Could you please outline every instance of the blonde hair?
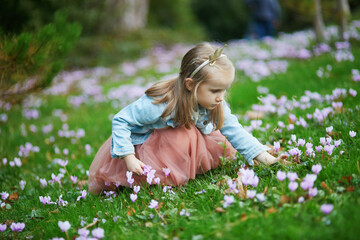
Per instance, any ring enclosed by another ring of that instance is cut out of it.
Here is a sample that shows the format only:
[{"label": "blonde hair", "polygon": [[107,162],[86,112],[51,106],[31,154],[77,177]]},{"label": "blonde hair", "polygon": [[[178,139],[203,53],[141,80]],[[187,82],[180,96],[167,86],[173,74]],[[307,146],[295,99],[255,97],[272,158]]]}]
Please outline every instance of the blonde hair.
[{"label": "blonde hair", "polygon": [[[197,93],[196,95],[197,90],[201,83],[204,83],[209,77],[214,68],[223,71],[233,71],[234,68],[230,60],[226,57],[218,58],[215,63],[210,66],[209,64],[204,67],[192,77],[194,85],[191,92],[186,88],[185,81],[193,72],[196,68],[209,58],[209,56],[218,48],[208,43],[201,43],[188,51],[184,56],[182,60],[179,74],[176,78],[168,80],[163,80],[156,83],[146,90],[145,94],[155,99],[154,104],[167,103],[167,105],[161,116],[163,118],[170,115],[171,113],[175,111],[174,123],[184,126],[189,129],[191,124],[193,124],[192,115],[198,108]],[[218,104],[216,108],[212,111],[210,119],[214,126],[216,125],[216,129],[220,129],[223,125],[224,121],[224,117],[222,104]]]}]

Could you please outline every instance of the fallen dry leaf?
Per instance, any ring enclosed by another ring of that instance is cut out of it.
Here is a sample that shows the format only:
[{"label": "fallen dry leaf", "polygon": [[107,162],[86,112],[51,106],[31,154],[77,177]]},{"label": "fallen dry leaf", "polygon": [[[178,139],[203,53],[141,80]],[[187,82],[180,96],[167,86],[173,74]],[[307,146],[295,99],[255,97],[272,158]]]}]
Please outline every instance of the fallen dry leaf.
[{"label": "fallen dry leaf", "polygon": [[50,214],[53,213],[51,214],[58,213],[59,213],[59,209],[56,209],[52,211],[49,211],[49,215]]},{"label": "fallen dry leaf", "polygon": [[150,222],[146,222],[145,225],[145,226],[149,228],[153,226],[154,225]]},{"label": "fallen dry leaf", "polygon": [[132,208],[127,212],[127,216],[130,216],[136,212],[134,208]]},{"label": "fallen dry leaf", "polygon": [[17,192],[13,192],[11,195],[10,193],[9,200],[13,201],[17,201],[19,198],[18,193]]},{"label": "fallen dry leaf", "polygon": [[241,180],[241,174],[239,170],[238,175],[238,177],[236,179],[237,187],[239,191],[238,195],[241,199],[245,199],[247,197],[246,192],[246,188],[244,188],[244,187]]},{"label": "fallen dry leaf", "polygon": [[269,208],[265,211],[268,211],[266,212],[270,214],[278,212],[278,210],[273,207],[272,207],[270,208]]},{"label": "fallen dry leaf", "polygon": [[225,210],[221,207],[217,207],[215,210],[215,212],[224,213],[227,211]]},{"label": "fallen dry leaf", "polygon": [[89,180],[81,180],[77,182],[77,184],[80,189],[89,182],[87,181]]},{"label": "fallen dry leaf", "polygon": [[322,180],[321,185],[324,189],[330,191],[328,192],[333,193],[333,190],[327,186],[327,184],[323,181]]},{"label": "fallen dry leaf", "polygon": [[248,110],[245,114],[248,118],[252,120],[263,119],[265,115],[265,113],[264,112],[254,111],[249,110],[249,112]]}]

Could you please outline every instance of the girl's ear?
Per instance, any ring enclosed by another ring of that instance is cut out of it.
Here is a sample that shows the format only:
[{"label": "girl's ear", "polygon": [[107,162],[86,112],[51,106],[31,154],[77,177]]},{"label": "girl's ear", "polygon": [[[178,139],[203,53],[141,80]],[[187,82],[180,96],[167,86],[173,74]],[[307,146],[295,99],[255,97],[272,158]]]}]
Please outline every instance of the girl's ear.
[{"label": "girl's ear", "polygon": [[186,78],[185,80],[185,84],[186,88],[190,91],[192,91],[194,87],[194,80],[191,78]]}]

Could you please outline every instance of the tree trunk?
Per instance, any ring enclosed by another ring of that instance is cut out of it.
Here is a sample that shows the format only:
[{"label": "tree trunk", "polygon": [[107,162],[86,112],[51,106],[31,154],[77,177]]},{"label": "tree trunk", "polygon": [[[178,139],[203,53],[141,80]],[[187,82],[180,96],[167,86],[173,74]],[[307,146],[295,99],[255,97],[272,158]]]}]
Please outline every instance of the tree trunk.
[{"label": "tree trunk", "polygon": [[102,28],[104,32],[115,34],[119,33],[128,32],[141,29],[145,27],[147,23],[148,7],[149,7],[148,0],[105,0],[106,8],[104,18],[105,20]]},{"label": "tree trunk", "polygon": [[315,11],[314,26],[316,38],[317,42],[323,42],[325,38],[324,29],[324,25],[322,16],[321,1],[322,0],[314,0],[315,2]]},{"label": "tree trunk", "polygon": [[342,41],[344,38],[344,34],[346,30],[347,23],[351,16],[350,8],[349,5],[348,0],[337,0],[337,6],[339,27],[338,29],[339,35],[339,37]]}]

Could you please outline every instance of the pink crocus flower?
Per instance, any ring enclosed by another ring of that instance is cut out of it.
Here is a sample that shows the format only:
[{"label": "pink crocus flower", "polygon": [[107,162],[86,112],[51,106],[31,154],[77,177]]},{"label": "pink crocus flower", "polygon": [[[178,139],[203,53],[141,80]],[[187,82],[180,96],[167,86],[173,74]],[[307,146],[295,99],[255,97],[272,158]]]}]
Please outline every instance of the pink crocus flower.
[{"label": "pink crocus flower", "polygon": [[232,190],[236,193],[240,192],[239,191],[236,187],[236,181],[234,181],[231,179],[230,178],[227,182],[228,186],[229,186],[230,190]]},{"label": "pink crocus flower", "polygon": [[265,197],[264,193],[258,193],[257,195],[256,193],[256,198],[257,198],[259,202],[264,202],[265,201]]},{"label": "pink crocus flower", "polygon": [[226,195],[225,194],[224,199],[223,207],[226,208],[234,202],[234,200],[235,200],[233,195]]},{"label": "pink crocus flower", "polygon": [[277,152],[279,151],[280,147],[280,142],[276,141],[278,142],[274,142],[274,151]]},{"label": "pink crocus flower", "polygon": [[63,221],[65,222],[61,221],[58,221],[58,225],[62,232],[66,232],[67,231],[71,228],[71,223],[70,225],[69,221]]},{"label": "pink crocus flower", "polygon": [[77,200],[75,201],[79,201],[81,199],[85,199],[85,198],[87,195],[87,191],[85,190],[80,191],[81,195],[77,197]]},{"label": "pink crocus flower", "polygon": [[296,182],[291,182],[288,184],[288,188],[291,190],[289,191],[295,191],[298,187],[298,183]]},{"label": "pink crocus flower", "polygon": [[331,133],[333,130],[333,126],[329,126],[331,127],[327,127],[326,130],[327,133]]},{"label": "pink crocus flower", "polygon": [[246,195],[247,193],[247,198],[252,199],[256,196],[256,190],[247,190]]},{"label": "pink crocus flower", "polygon": [[317,152],[321,152],[323,148],[320,144],[319,146],[316,146],[315,148]]},{"label": "pink crocus flower", "polygon": [[357,91],[351,88],[349,90],[349,94],[354,97],[357,95]]},{"label": "pink crocus flower", "polygon": [[41,177],[40,182],[43,188],[46,186],[47,186],[47,182],[46,179],[42,178]]},{"label": "pink crocus flower", "polygon": [[356,132],[351,130],[349,132],[350,137],[352,138],[356,136]]},{"label": "pink crocus flower", "polygon": [[146,165],[144,166],[144,170],[143,174],[148,174],[152,168],[150,165]]},{"label": "pink crocus flower", "polygon": [[13,222],[10,226],[11,230],[14,232],[18,232],[23,231],[23,230],[25,227],[25,223],[20,223],[22,222],[15,223]]},{"label": "pink crocus flower", "polygon": [[312,168],[312,172],[316,174],[320,174],[318,173],[320,172],[322,168],[321,164],[315,164],[317,165],[313,165]]},{"label": "pink crocus flower", "polygon": [[163,168],[162,170],[164,173],[166,177],[168,177],[171,171],[169,168]]},{"label": "pink crocus flower", "polygon": [[298,139],[298,145],[300,146],[304,146],[306,142],[305,141],[304,139]]},{"label": "pink crocus flower", "polygon": [[100,239],[104,237],[104,229],[98,227],[98,228],[93,229],[91,232],[92,236],[97,239]]},{"label": "pink crocus flower", "polygon": [[323,204],[322,206],[321,204],[320,210],[325,214],[329,214],[333,209],[333,205],[331,204]]},{"label": "pink crocus flower", "polygon": [[136,187],[135,185],[133,189],[135,194],[139,194],[138,193],[140,190],[140,186],[136,185]]},{"label": "pink crocus flower", "polygon": [[21,190],[24,190],[26,183],[26,181],[25,180],[21,180],[19,183]]},{"label": "pink crocus flower", "polygon": [[133,173],[129,171],[126,171],[127,182],[128,182],[130,186],[134,183],[134,178],[133,180],[132,175]]},{"label": "pink crocus flower", "polygon": [[7,225],[5,224],[0,224],[0,232],[4,232],[7,228]]},{"label": "pink crocus flower", "polygon": [[77,177],[75,176],[70,176],[71,181],[75,184],[77,180]]},{"label": "pink crocus flower", "polygon": [[89,234],[91,232],[87,229],[85,228],[81,228],[79,229],[78,230],[78,234],[82,237],[86,238]]},{"label": "pink crocus flower", "polygon": [[311,197],[315,197],[317,195],[318,191],[316,187],[314,188],[310,188],[308,191],[308,195]]},{"label": "pink crocus flower", "polygon": [[336,148],[340,145],[342,140],[340,138],[339,140],[335,140],[334,143],[334,147]]},{"label": "pink crocus flower", "polygon": [[158,177],[154,178],[155,185],[156,184],[158,184],[159,185],[161,180],[159,179],[161,178]]},{"label": "pink crocus flower", "polygon": [[152,199],[148,207],[154,209],[152,208],[157,208],[158,206],[158,201],[157,201],[153,199]]},{"label": "pink crocus flower", "polygon": [[298,203],[301,203],[305,201],[304,197],[302,196],[301,195],[298,199]]},{"label": "pink crocus flower", "polygon": [[326,145],[325,147],[324,145],[324,150],[329,154],[327,155],[332,155],[333,151],[335,147],[334,145]]},{"label": "pink crocus flower", "polygon": [[130,197],[131,201],[134,202],[135,202],[137,198],[137,194],[132,194],[131,192]]},{"label": "pink crocus flower", "polygon": [[190,213],[185,210],[186,209],[182,209],[179,214],[181,216],[190,216]]},{"label": "pink crocus flower", "polygon": [[298,177],[297,173],[295,172],[289,172],[288,171],[287,176],[290,182],[294,182]]},{"label": "pink crocus flower", "polygon": [[276,176],[279,181],[283,181],[286,177],[286,173],[280,170],[279,170],[276,175]]},{"label": "pink crocus flower", "polygon": [[51,202],[51,197],[49,196],[44,196],[46,197],[40,196],[39,197],[40,202],[44,204],[44,205],[49,204],[55,204],[55,202]]},{"label": "pink crocus flower", "polygon": [[1,192],[0,195],[1,193],[1,197],[4,201],[5,200],[9,197],[9,193],[8,193],[4,191],[5,192]]}]

